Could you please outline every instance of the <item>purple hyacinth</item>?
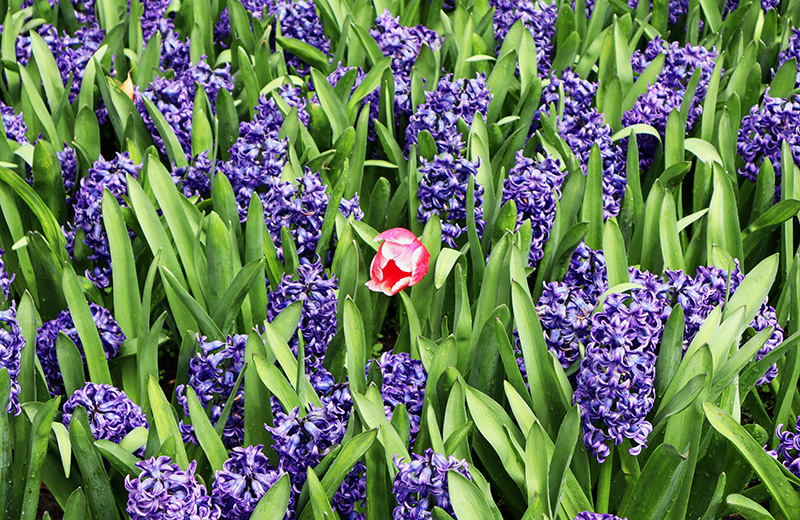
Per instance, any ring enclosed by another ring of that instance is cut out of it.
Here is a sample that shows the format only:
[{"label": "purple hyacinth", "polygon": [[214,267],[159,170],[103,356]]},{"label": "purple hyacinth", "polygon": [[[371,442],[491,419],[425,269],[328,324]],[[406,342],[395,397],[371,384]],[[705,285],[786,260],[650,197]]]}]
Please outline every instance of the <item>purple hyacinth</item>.
[{"label": "purple hyacinth", "polygon": [[493,96],[487,83],[485,74],[479,74],[473,79],[453,79],[450,75],[443,77],[439,82],[436,89],[425,94],[426,102],[418,107],[410,119],[406,132],[406,153],[416,143],[419,132],[426,129],[430,132],[437,147],[437,153],[458,154],[462,147],[461,137],[456,126],[460,117],[467,125],[471,125],[475,116],[479,115],[485,118]]},{"label": "purple hyacinth", "polygon": [[67,233],[67,249],[72,255],[77,231],[82,230],[85,235],[84,242],[92,252],[88,258],[94,262],[94,269],[86,271],[86,275],[99,289],[110,287],[111,265],[109,242],[102,223],[102,198],[104,190],[108,189],[122,207],[127,206],[122,196],[127,192],[126,175],[137,178],[141,165],[134,163],[129,157],[128,152],[123,152],[110,161],[101,158],[96,161],[81,180],[74,207],[74,221]]},{"label": "purple hyacinth", "polygon": [[[442,233],[442,240],[452,247],[456,247],[456,240],[467,228],[467,195],[469,178],[477,178],[478,163],[447,153],[436,155],[432,161],[421,159],[419,170],[421,177],[418,193],[420,204],[417,217],[420,222],[426,223],[434,213],[441,219]],[[474,216],[479,236],[482,232],[484,224],[482,204],[484,188],[474,180]]]},{"label": "purple hyacinth", "polygon": [[[338,281],[325,273],[321,263],[318,259],[315,263],[302,263],[298,266],[296,275],[292,276],[285,273],[276,290],[268,295],[267,316],[270,322],[284,309],[297,300],[302,301],[302,314],[297,333],[302,335],[306,361],[309,367],[321,365],[327,349],[328,344],[335,334],[337,325],[337,297]],[[297,355],[298,339],[296,335],[291,342],[292,351]]]},{"label": "purple hyacinth", "polygon": [[785,424],[779,424],[776,430],[776,435],[779,441],[779,447],[773,455],[779,460],[782,458],[782,464],[796,476],[800,477],[800,436],[796,432],[800,431],[800,416],[795,423],[795,433],[788,430],[783,430]]},{"label": "purple hyacinth", "polygon": [[573,520],[627,520],[625,519],[621,519],[614,515],[606,513],[595,513],[586,511],[578,514]]},{"label": "purple hyacinth", "polygon": [[279,457],[279,468],[290,475],[294,493],[300,493],[307,477],[306,468],[315,466],[329,453],[332,447],[341,443],[348,425],[342,420],[331,405],[316,407],[312,405],[306,415],[300,415],[300,408],[294,408],[288,414],[278,410],[274,417],[274,427],[267,426],[267,430],[272,434],[273,446]]},{"label": "purple hyacinth", "polygon": [[[222,469],[215,472],[211,493],[212,502],[221,510],[220,520],[249,520],[258,502],[283,474],[282,470],[277,470],[272,467],[264,454],[262,445],[237,447],[231,450],[229,458],[223,464]],[[290,509],[294,506],[290,502]]]},{"label": "purple hyacinth", "polygon": [[[727,15],[739,8],[740,0],[727,0],[722,16],[723,20],[727,17]],[[761,7],[764,12],[777,8],[780,3],[780,0],[761,0]]]},{"label": "purple hyacinth", "polygon": [[[632,108],[624,113],[622,119],[623,126],[630,126],[636,124],[647,124],[653,126],[663,138],[670,113],[676,109],[680,109],[688,85],[695,70],[701,69],[700,79],[689,108],[686,123],[686,131],[690,131],[702,113],[702,105],[714,70],[717,53],[714,47],[710,50],[689,44],[683,47],[677,42],[666,43],[660,37],[655,37],[648,45],[644,52],[635,51],[631,60],[633,71],[639,75],[660,53],[665,55],[664,65],[654,84],[649,85],[647,91],[637,99]],[[640,148],[640,165],[644,170],[650,167],[657,145],[654,136],[641,135],[636,138]]]},{"label": "purple hyacinth", "polygon": [[[376,88],[363,99],[359,104],[362,109],[368,101],[370,103],[368,125],[368,137],[371,141],[375,141],[377,137],[373,122],[378,119],[379,113],[380,88]],[[360,67],[358,68],[342,66],[340,62],[336,69],[328,75],[327,79],[331,86],[336,87],[342,78],[352,70],[356,70],[356,74],[354,83],[350,91],[351,96],[365,79],[366,75]],[[313,94],[312,101],[317,104],[320,104],[317,95]]]},{"label": "purple hyacinth", "polygon": [[187,198],[195,196],[202,197],[210,193],[213,164],[208,158],[209,152],[205,151],[197,155],[193,160],[191,165],[173,169],[171,175],[175,183]]},{"label": "purple hyacinth", "polygon": [[86,410],[91,431],[95,439],[104,439],[118,444],[132,431],[138,427],[149,427],[148,422],[141,408],[136,404],[121,390],[107,384],[87,383],[84,387],[77,389],[64,404],[62,422],[68,428],[70,424],[74,410],[80,406]]},{"label": "purple hyacinth", "polygon": [[743,117],[741,127],[738,133],[737,151],[744,161],[743,167],[739,169],[739,174],[751,181],[755,182],[763,161],[769,158],[774,169],[776,177],[776,200],[780,192],[779,187],[782,171],[781,160],[782,144],[784,140],[789,146],[792,157],[796,163],[800,160],[800,128],[796,123],[800,115],[800,96],[793,96],[788,99],[770,97],[768,89],[761,104],[751,107],[749,114]]},{"label": "purple hyacinth", "polygon": [[[324,32],[322,22],[317,13],[314,2],[310,0],[276,0],[274,4],[269,3],[269,14],[275,16],[280,25],[281,36],[295,38],[308,44],[319,50],[324,54],[328,54],[330,50],[330,41]],[[307,68],[300,59],[289,52],[285,52],[287,65],[295,68],[300,72],[306,72]]]},{"label": "purple hyacinth", "polygon": [[140,20],[142,28],[143,39],[145,43],[158,31],[162,31],[162,36],[166,31],[168,22],[172,21],[167,15],[167,9],[173,0],[141,0],[141,6],[142,10]]},{"label": "purple hyacinth", "polygon": [[66,146],[62,150],[57,152],[57,158],[60,164],[62,172],[62,178],[65,191],[67,195],[67,203],[68,207],[72,207],[75,201],[72,195],[75,187],[75,183],[77,176],[78,165],[77,156],[74,149]]},{"label": "purple hyacinth", "polygon": [[136,467],[142,470],[138,477],[132,479],[129,474],[125,479],[125,488],[129,491],[126,511],[132,520],[171,520],[175,519],[208,520],[218,520],[220,516],[220,508],[213,504],[205,488],[195,477],[196,461],[191,462],[185,472],[166,455],[137,462]]},{"label": "purple hyacinth", "polygon": [[0,119],[4,128],[5,135],[8,139],[16,141],[20,144],[27,144],[28,140],[26,134],[28,130],[22,113],[16,114],[12,108],[0,101]]},{"label": "purple hyacinth", "polygon": [[387,9],[375,19],[375,28],[370,30],[370,34],[376,41],[384,56],[391,57],[392,61],[391,65],[395,83],[395,117],[399,119],[403,115],[409,116],[412,112],[410,93],[410,78],[413,67],[424,44],[432,50],[440,49],[442,40],[436,32],[421,25],[410,27],[400,25],[398,17],[394,17]]},{"label": "purple hyacinth", "polygon": [[510,29],[518,20],[522,20],[524,26],[532,35],[536,48],[538,73],[542,76],[546,76],[550,69],[553,50],[558,7],[555,3],[549,4],[542,0],[490,0],[490,5],[495,8],[493,20],[498,53]]},{"label": "purple hyacinth", "polygon": [[391,420],[394,409],[401,404],[405,407],[409,417],[412,442],[419,430],[424,403],[425,388],[427,381],[427,374],[421,361],[412,358],[406,353],[394,354],[385,351],[377,362],[382,378],[381,394],[387,419]]},{"label": "purple hyacinth", "polygon": [[366,515],[358,510],[357,507],[364,508],[366,499],[366,467],[362,462],[358,462],[347,475],[333,497],[332,503],[333,507],[337,510],[341,518],[348,520],[365,520]]},{"label": "purple hyacinth", "polygon": [[563,367],[568,369],[580,356],[581,352],[580,345],[585,344],[588,338],[592,313],[597,302],[597,298],[592,298],[583,288],[569,285],[565,283],[553,282],[546,285],[536,307],[549,350],[554,353]]},{"label": "purple hyacinth", "polygon": [[[188,385],[194,390],[201,405],[208,411],[212,425],[216,425],[228,400],[233,393],[244,364],[245,347],[249,336],[239,334],[228,336],[226,341],[210,341],[198,334],[197,339],[199,347],[197,354],[190,360]],[[244,439],[244,383],[238,387],[227,421],[224,426],[222,435],[223,441],[227,447],[241,446]],[[178,404],[182,405],[185,416],[189,417],[189,408],[186,396],[186,385],[179,385],[176,390]],[[193,427],[181,421],[180,428],[185,442],[197,443]]]},{"label": "purple hyacinth", "polygon": [[[75,343],[85,364],[85,359],[82,342],[75,327],[70,311],[62,311],[53,319],[44,323],[38,330],[36,352],[42,366],[51,395],[59,395],[64,393],[63,381],[57,357],[56,344],[58,334],[62,332]],[[127,338],[108,310],[93,303],[89,303],[89,308],[95,325],[99,334],[102,345],[107,361],[116,356],[120,349],[122,344]]]},{"label": "purple hyacinth", "polygon": [[450,471],[454,471],[472,481],[468,463],[453,456],[446,457],[429,448],[422,454],[411,453],[409,461],[405,461],[397,455],[394,456],[394,464],[398,471],[395,477],[392,492],[395,496],[398,505],[393,511],[393,520],[408,520],[425,519],[431,517],[430,511],[435,507],[439,507],[452,516],[455,514],[451,504],[448,486],[448,475]]},{"label": "purple hyacinth", "polygon": [[[793,27],[791,33],[788,39],[788,46],[779,53],[778,58],[778,66],[773,70],[773,74],[787,61],[793,58],[800,62],[800,29]],[[800,83],[800,72],[797,73],[796,80],[796,85]]]},{"label": "purple hyacinth", "polygon": [[602,293],[608,289],[607,276],[607,270],[603,252],[602,250],[595,251],[588,247],[585,242],[581,242],[573,252],[567,272],[564,281],[568,285],[581,287],[596,300]]},{"label": "purple hyacinth", "polygon": [[503,195],[503,203],[514,200],[517,210],[517,230],[527,220],[531,221],[533,238],[528,256],[529,264],[534,268],[542,257],[544,248],[547,241],[554,221],[557,201],[560,197],[560,188],[564,177],[556,161],[547,156],[542,160],[538,161],[525,157],[521,150],[517,152],[515,165],[510,171],[504,182]]},{"label": "purple hyacinth", "polygon": [[[646,350],[632,350],[622,343],[615,346],[591,343],[587,348],[577,376],[577,387],[574,394],[574,400],[581,408],[583,437],[587,450],[594,454],[599,462],[603,462],[610,454],[609,441],[619,444],[627,437],[634,445],[629,451],[636,456],[646,444],[652,426],[645,418],[652,408],[655,395],[654,384],[656,354]],[[633,332],[627,322],[617,324],[616,332],[620,337]]]},{"label": "purple hyacinth", "polygon": [[10,393],[7,413],[17,416],[21,411],[19,400],[20,387],[18,381],[21,362],[21,352],[26,343],[16,318],[16,309],[12,301],[11,307],[0,311],[0,334],[0,369],[4,368],[8,371],[10,379]]},{"label": "purple hyacinth", "polygon": [[173,131],[187,158],[191,157],[192,148],[191,133],[196,85],[202,86],[213,106],[217,94],[220,89],[232,90],[233,84],[229,70],[229,64],[220,69],[210,69],[203,55],[196,65],[190,66],[175,79],[157,76],[144,91],[135,90],[134,102],[159,151],[166,156],[166,146],[142,98],[147,98],[161,113]]},{"label": "purple hyacinth", "polygon": [[384,56],[392,57],[392,71],[409,79],[413,67],[423,45],[427,45],[430,49],[438,49],[441,44],[441,39],[436,32],[421,25],[410,27],[400,25],[400,18],[393,16],[387,9],[375,19],[375,28],[370,30],[370,34],[375,39]]},{"label": "purple hyacinth", "polygon": [[10,300],[11,292],[10,287],[16,276],[14,273],[10,273],[6,270],[4,258],[2,257],[6,254],[4,250],[0,249],[0,291],[2,291],[5,300],[8,301]]},{"label": "purple hyacinth", "polygon": [[557,108],[562,100],[564,105],[563,112],[564,116],[577,117],[592,108],[598,87],[596,83],[583,79],[569,67],[558,75],[554,72],[550,73],[549,84],[543,88],[540,102],[545,113],[550,113],[550,105],[554,104]]}]

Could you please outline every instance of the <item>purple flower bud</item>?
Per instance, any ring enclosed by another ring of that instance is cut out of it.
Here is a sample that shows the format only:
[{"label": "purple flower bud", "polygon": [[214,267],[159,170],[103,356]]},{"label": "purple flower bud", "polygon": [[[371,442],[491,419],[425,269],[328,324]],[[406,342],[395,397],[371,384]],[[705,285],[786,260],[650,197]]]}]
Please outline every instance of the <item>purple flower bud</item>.
[{"label": "purple flower bud", "polygon": [[541,0],[490,0],[490,5],[495,8],[493,21],[495,30],[495,39],[498,43],[498,53],[510,29],[518,20],[522,20],[524,27],[528,29],[533,37],[536,49],[538,71],[541,76],[546,76],[550,69],[553,50],[558,7],[555,3],[549,4]]},{"label": "purple flower bud", "polygon": [[396,406],[403,404],[408,412],[412,442],[420,428],[421,416],[424,405],[424,398],[427,374],[421,361],[412,358],[406,353],[393,354],[385,351],[378,362],[382,378],[381,396],[384,402],[385,414],[390,421]]},{"label": "purple flower bud", "polygon": [[395,477],[392,492],[395,496],[398,505],[393,512],[393,520],[406,520],[430,518],[430,511],[435,507],[439,507],[452,516],[455,514],[451,505],[448,484],[448,472],[455,471],[472,481],[468,463],[453,456],[447,457],[428,448],[423,455],[412,453],[409,461],[405,461],[397,455],[394,456],[394,464],[398,471]]},{"label": "purple flower bud", "polygon": [[262,445],[255,446],[236,447],[231,450],[230,458],[223,463],[222,469],[215,472],[211,495],[212,501],[221,511],[220,520],[249,520],[258,502],[283,474],[282,470],[277,470],[272,467],[264,454]]},{"label": "purple flower bud", "polygon": [[20,144],[27,144],[28,140],[26,136],[28,129],[23,117],[22,113],[16,114],[12,108],[4,104],[0,100],[0,117],[7,138],[16,141]]}]

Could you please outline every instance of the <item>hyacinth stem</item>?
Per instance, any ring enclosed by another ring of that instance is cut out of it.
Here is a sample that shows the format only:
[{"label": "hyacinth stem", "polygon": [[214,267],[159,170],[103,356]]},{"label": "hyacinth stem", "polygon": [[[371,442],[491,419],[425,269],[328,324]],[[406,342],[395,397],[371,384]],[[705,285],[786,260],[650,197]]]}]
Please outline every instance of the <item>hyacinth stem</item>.
[{"label": "hyacinth stem", "polygon": [[600,471],[598,481],[596,505],[595,509],[597,513],[608,513],[612,471],[614,450],[614,446],[611,447],[611,452],[605,462],[600,465]]}]

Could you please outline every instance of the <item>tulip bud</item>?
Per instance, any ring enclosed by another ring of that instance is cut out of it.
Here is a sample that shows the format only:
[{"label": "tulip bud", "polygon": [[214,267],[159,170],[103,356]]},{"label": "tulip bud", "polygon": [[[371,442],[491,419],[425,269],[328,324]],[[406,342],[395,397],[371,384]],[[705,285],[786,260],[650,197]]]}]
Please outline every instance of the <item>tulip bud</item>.
[{"label": "tulip bud", "polygon": [[370,268],[371,279],[366,284],[370,290],[384,293],[391,296],[405,288],[417,284],[428,272],[430,261],[430,253],[417,237],[409,230],[402,228],[394,228],[381,233],[374,239],[377,241],[384,240],[372,262]]}]

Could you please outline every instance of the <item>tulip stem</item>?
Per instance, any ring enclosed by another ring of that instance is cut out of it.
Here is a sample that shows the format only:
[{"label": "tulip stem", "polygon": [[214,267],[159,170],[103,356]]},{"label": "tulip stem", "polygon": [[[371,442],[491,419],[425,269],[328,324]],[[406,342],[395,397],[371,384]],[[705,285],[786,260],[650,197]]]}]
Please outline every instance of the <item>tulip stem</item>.
[{"label": "tulip stem", "polygon": [[612,471],[614,450],[613,445],[611,448],[611,452],[608,457],[600,466],[600,471],[598,479],[597,497],[595,509],[597,513],[608,513]]}]

